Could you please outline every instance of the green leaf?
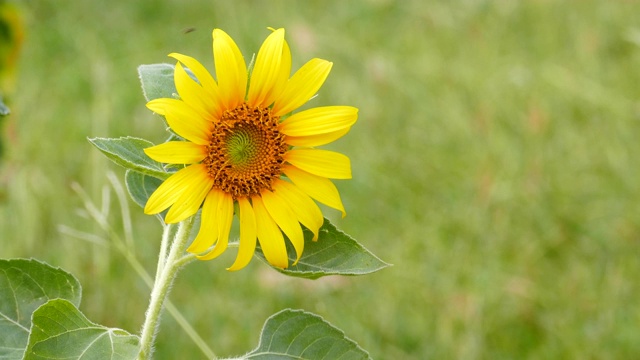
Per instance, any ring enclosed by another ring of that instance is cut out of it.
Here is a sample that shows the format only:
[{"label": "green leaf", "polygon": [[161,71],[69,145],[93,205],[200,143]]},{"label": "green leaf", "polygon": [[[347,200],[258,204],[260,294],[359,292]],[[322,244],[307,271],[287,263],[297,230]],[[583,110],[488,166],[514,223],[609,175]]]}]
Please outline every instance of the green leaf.
[{"label": "green leaf", "polygon": [[174,81],[174,70],[175,66],[170,64],[152,64],[150,65],[142,65],[138,67],[138,72],[144,95],[147,101],[159,98],[172,98],[177,92]]},{"label": "green leaf", "polygon": [[144,207],[150,196],[160,185],[163,181],[157,178],[133,171],[127,170],[125,174],[125,183],[128,191],[133,200],[140,206]]},{"label": "green leaf", "polygon": [[40,306],[51,299],[62,298],[69,300],[75,305],[79,305],[81,298],[81,286],[77,279],[70,274],[58,268],[52,267],[36,260],[18,259],[2,260],[0,262],[0,359],[21,359],[27,345],[32,313]]},{"label": "green leaf", "polygon": [[4,103],[2,96],[0,94],[0,116],[5,116],[10,114],[10,110]]},{"label": "green leaf", "polygon": [[257,348],[242,358],[245,359],[295,359],[299,360],[336,359],[346,360],[371,359],[368,353],[352,340],[345,336],[343,332],[316,315],[300,310],[287,309],[273,315],[265,323],[262,330],[259,344]]},{"label": "green leaf", "polygon": [[165,179],[169,177],[171,173],[166,172],[162,164],[148,157],[143,150],[155,144],[143,139],[131,137],[123,137],[119,138],[93,138],[88,140],[100,150],[100,151],[117,164],[129,169],[161,179]]},{"label": "green leaf", "polygon": [[[312,241],[313,234],[310,230],[304,229],[304,251],[297,264],[286,269],[273,268],[286,275],[311,279],[315,279],[329,275],[344,275],[351,276],[368,274],[382,269],[390,265],[377,257],[351,237],[338,229],[326,218],[320,230],[318,241]],[[292,247],[288,247],[288,255],[290,263],[294,262],[296,258],[295,251]],[[262,250],[258,247],[255,254],[266,263]]]},{"label": "green leaf", "polygon": [[32,318],[33,326],[24,360],[61,359],[136,359],[139,349],[139,338],[121,329],[109,328],[91,322],[69,301],[62,299],[55,299],[48,302],[38,308],[33,314]]}]

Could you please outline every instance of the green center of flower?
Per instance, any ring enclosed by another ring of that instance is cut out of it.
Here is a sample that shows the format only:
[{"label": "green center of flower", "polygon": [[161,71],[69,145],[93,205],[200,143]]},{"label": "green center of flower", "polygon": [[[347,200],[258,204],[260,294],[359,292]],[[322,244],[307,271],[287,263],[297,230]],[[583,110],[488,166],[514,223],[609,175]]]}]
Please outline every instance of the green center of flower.
[{"label": "green center of flower", "polygon": [[208,147],[208,153],[203,162],[207,167],[209,175],[214,179],[214,186],[230,194],[235,199],[257,195],[266,190],[272,190],[272,183],[283,174],[281,170],[284,160],[284,155],[288,148],[283,134],[278,131],[279,117],[271,115],[270,109],[257,107],[253,108],[244,103],[239,106],[223,113],[220,120],[215,122],[210,143]]}]

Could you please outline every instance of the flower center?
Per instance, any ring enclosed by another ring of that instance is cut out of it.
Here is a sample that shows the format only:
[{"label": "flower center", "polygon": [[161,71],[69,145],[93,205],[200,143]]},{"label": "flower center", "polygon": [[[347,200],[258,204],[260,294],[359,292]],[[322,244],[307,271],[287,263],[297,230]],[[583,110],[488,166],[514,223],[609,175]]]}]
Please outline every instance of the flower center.
[{"label": "flower center", "polygon": [[235,199],[257,195],[266,189],[271,190],[273,181],[281,176],[281,166],[284,162],[283,156],[289,147],[284,141],[285,136],[278,131],[279,117],[271,115],[270,109],[257,107],[253,108],[244,103],[233,109],[226,110],[222,115],[220,120],[214,123],[211,140],[208,146],[208,153],[203,162],[207,167],[209,175],[214,179],[214,186],[231,195]]}]

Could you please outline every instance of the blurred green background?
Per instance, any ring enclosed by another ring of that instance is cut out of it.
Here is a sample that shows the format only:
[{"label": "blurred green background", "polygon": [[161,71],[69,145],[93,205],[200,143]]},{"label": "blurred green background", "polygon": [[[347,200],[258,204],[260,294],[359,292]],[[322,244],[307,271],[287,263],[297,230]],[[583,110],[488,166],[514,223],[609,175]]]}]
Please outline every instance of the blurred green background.
[{"label": "blurred green background", "polygon": [[[148,301],[148,290],[119,252],[60,233],[60,225],[103,236],[100,228],[82,214],[82,202],[70,185],[77,181],[99,205],[108,169],[122,178],[123,172],[88,144],[86,137],[138,136],[160,143],[166,136],[161,120],[145,108],[136,73],[138,64],[172,61],[165,56],[172,51],[196,56],[211,69],[211,29],[221,27],[235,39],[247,59],[257,50],[271,27],[286,27],[296,69],[313,56],[334,61],[333,72],[312,105],[352,104],[360,109],[360,119],[349,135],[328,148],[344,152],[352,159],[354,180],[337,182],[349,215],[343,221],[332,211],[327,213],[343,229],[393,266],[373,275],[312,281],[285,278],[256,260],[241,272],[226,272],[236,253],[231,250],[218,260],[189,264],[175,283],[171,298],[218,356],[239,355],[255,347],[264,319],[285,307],[300,308],[320,314],[356,340],[377,359],[640,359],[640,140],[640,3],[636,1],[483,1],[479,0],[261,1],[67,1],[22,1],[26,35],[15,92],[9,103],[13,112],[4,131],[8,146],[0,175],[4,194],[0,204],[0,257],[35,257],[74,273],[84,285],[82,309],[93,321],[138,332]],[[161,231],[157,221],[132,204],[136,252],[148,272],[154,272]],[[169,315],[164,316],[157,344],[157,359],[192,359],[205,358]],[[123,231],[117,204],[114,199],[109,223]]]}]

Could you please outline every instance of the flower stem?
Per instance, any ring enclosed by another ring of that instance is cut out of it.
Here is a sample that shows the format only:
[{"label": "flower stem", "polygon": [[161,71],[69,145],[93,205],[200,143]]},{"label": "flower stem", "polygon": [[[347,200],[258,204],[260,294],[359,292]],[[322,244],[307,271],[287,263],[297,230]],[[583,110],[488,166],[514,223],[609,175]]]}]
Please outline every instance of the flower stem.
[{"label": "flower stem", "polygon": [[153,345],[159,321],[162,308],[172,283],[184,262],[178,261],[183,255],[193,224],[193,217],[181,222],[171,245],[168,255],[167,254],[165,259],[161,250],[159,262],[164,264],[156,277],[144,323],[141,334],[140,351],[138,357],[139,360],[149,360],[153,351]]}]

